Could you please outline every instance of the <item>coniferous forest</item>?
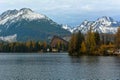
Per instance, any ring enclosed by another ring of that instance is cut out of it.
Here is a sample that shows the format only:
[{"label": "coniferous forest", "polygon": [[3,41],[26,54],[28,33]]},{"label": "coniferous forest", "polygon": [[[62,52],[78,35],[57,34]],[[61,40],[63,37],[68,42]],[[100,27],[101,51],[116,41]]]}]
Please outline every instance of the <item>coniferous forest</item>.
[{"label": "coniferous forest", "polygon": [[120,49],[120,28],[118,28],[118,30],[116,34],[100,34],[97,32],[92,32],[92,29],[89,30],[86,34],[82,34],[80,31],[77,33],[75,33],[73,34],[69,43],[69,50],[68,48],[69,55],[74,56],[89,55],[107,55],[105,56],[110,55],[118,55],[117,51]]},{"label": "coniferous forest", "polygon": [[[80,31],[77,33],[72,34],[71,38],[69,42],[69,45],[65,47],[64,46],[60,46],[59,43],[60,43],[59,41],[57,45],[55,45],[54,49],[56,49],[59,53],[59,50],[64,51],[68,51],[70,56],[74,56],[89,55],[117,55],[113,53],[117,52],[116,51],[120,49],[120,28],[118,28],[118,32],[117,30],[116,34],[100,34],[97,32],[92,32],[92,29],[91,29],[85,34],[81,33]],[[51,45],[44,41],[44,42],[37,41],[39,42],[37,42],[33,41],[29,41],[25,42],[10,42],[12,43],[2,42],[0,44],[0,52],[21,52],[19,53],[25,52],[23,53],[32,52],[52,52],[52,48]]]},{"label": "coniferous forest", "polygon": [[[17,53],[15,52],[22,53],[30,53],[37,52],[41,53],[52,52],[58,52],[62,51],[67,52],[68,48],[67,47],[69,46],[65,46],[65,45],[60,43],[60,42],[57,43],[54,48],[49,44],[45,41],[44,42],[40,41],[37,42],[33,41],[29,41],[25,42],[10,42],[12,43],[5,42],[1,42],[0,45],[0,52],[2,52],[7,53],[5,52],[10,53],[10,52],[13,53]],[[52,51],[55,49],[57,51]]]},{"label": "coniferous forest", "polygon": [[45,42],[37,42],[33,41],[30,41],[26,42],[16,42],[8,43],[4,42],[0,43],[0,52],[42,52],[40,51],[45,52],[46,52],[46,49],[49,48],[48,44]]}]

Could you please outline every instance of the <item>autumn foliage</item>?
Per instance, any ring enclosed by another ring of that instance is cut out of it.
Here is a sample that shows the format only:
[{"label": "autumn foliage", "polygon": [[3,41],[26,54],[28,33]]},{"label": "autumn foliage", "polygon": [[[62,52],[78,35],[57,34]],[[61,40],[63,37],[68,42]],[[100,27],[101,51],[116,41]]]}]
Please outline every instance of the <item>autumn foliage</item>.
[{"label": "autumn foliage", "polygon": [[93,32],[91,28],[86,34],[82,34],[81,32],[75,33],[72,35],[69,45],[69,49],[68,52],[69,50],[69,55],[74,56],[89,55],[113,55],[115,50],[120,49],[120,29],[119,27],[117,33],[113,35],[111,34],[100,34],[97,32]]}]

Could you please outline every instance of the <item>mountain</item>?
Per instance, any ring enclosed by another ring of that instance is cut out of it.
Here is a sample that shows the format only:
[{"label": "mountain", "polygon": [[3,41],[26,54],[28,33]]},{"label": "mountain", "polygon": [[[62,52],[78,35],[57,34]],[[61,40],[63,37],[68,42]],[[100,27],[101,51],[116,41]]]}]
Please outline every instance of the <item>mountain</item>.
[{"label": "mountain", "polygon": [[120,23],[116,21],[115,21],[110,17],[102,16],[104,17],[99,18],[95,21],[89,21],[85,20],[83,23],[76,27],[78,28],[74,29],[73,33],[74,32],[78,32],[79,30],[83,32],[84,33],[86,33],[91,27],[94,32],[97,31],[100,33],[107,33],[112,34],[116,33],[117,29],[120,25]]},{"label": "mountain", "polygon": [[60,25],[55,22],[46,16],[42,14],[37,13],[28,8],[23,8],[19,10],[10,10],[6,11],[0,15],[0,40],[6,40],[7,37],[7,41],[9,41],[8,39],[17,41],[21,41],[36,40],[34,41],[43,40],[48,40],[48,38],[55,35],[60,36],[68,35],[72,34],[68,31],[62,28],[62,25]]},{"label": "mountain", "polygon": [[76,29],[71,27],[71,26],[66,25],[62,25],[62,28],[72,33],[74,33],[72,32]]}]

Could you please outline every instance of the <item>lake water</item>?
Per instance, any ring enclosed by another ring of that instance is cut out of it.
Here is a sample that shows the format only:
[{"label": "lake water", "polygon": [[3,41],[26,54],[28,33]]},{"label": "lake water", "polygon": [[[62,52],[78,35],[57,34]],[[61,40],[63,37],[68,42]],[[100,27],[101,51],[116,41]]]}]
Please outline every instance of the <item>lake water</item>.
[{"label": "lake water", "polygon": [[11,54],[3,53],[5,54],[0,54],[0,80],[82,80],[80,79],[87,80],[91,80],[95,79],[103,80],[110,79],[108,80],[114,79],[112,80],[120,79],[120,57],[105,57],[101,56],[97,57],[93,56],[83,56],[79,58],[73,58],[67,55],[67,53],[58,53],[40,54],[36,53],[30,54]]}]

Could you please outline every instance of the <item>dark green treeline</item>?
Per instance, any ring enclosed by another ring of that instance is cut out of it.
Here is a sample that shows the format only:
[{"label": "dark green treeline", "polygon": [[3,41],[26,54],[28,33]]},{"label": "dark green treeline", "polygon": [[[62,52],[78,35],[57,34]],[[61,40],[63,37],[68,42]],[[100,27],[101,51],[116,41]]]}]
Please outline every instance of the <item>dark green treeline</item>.
[{"label": "dark green treeline", "polygon": [[9,43],[1,42],[0,45],[0,52],[42,52],[40,51],[45,52],[46,52],[47,48],[51,49],[50,48],[50,46],[45,42],[39,42],[30,41],[26,42],[15,42]]}]

